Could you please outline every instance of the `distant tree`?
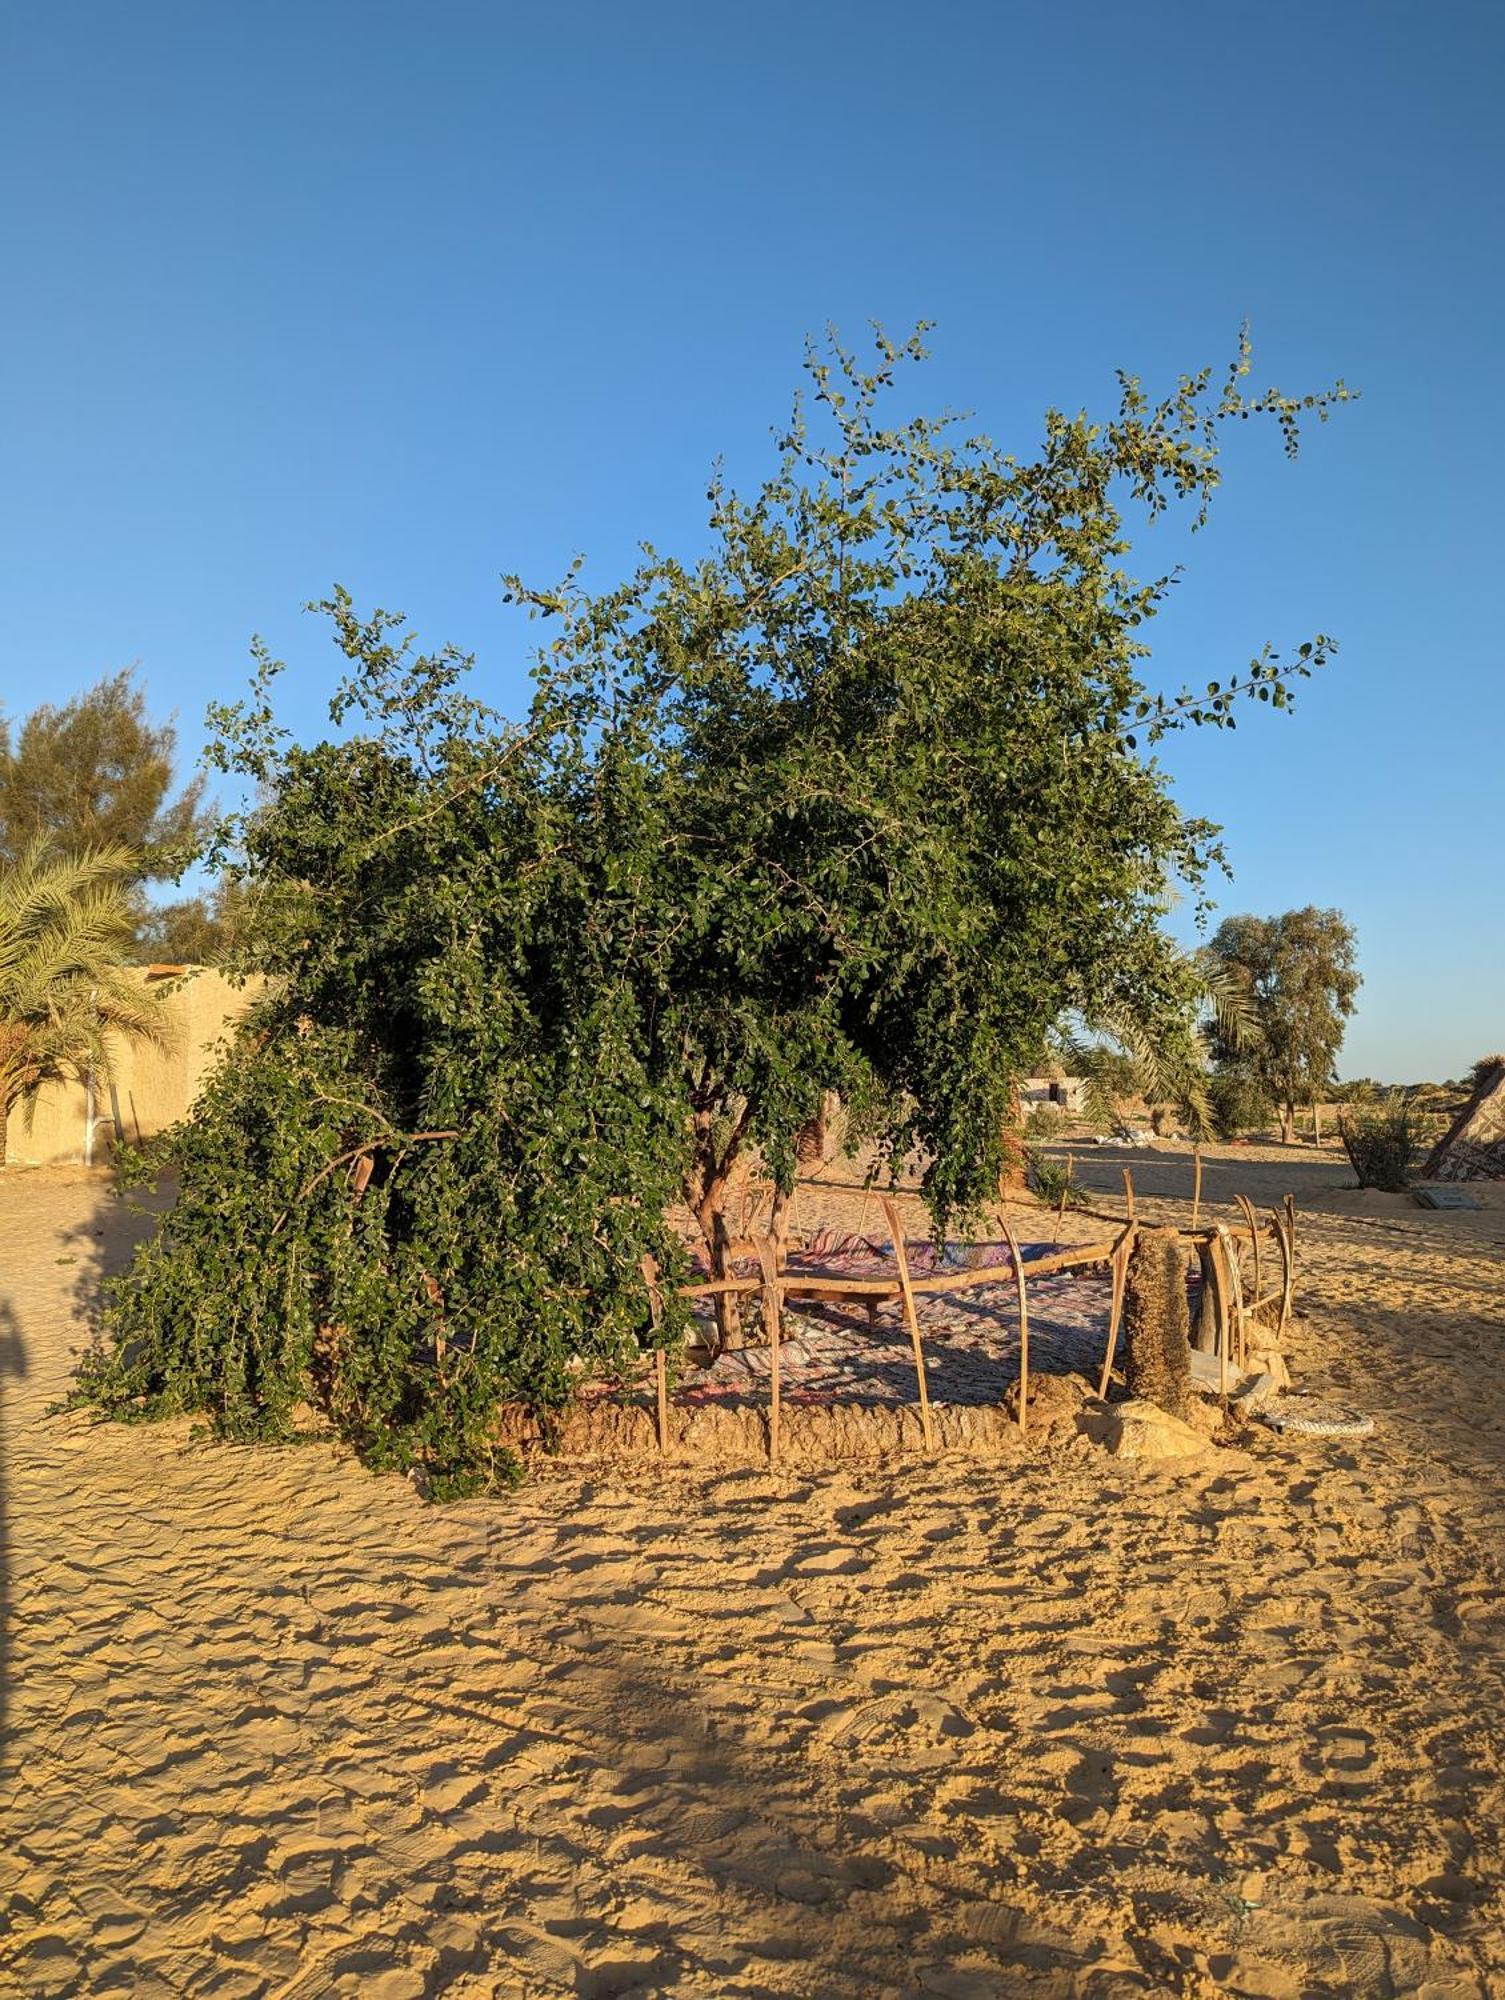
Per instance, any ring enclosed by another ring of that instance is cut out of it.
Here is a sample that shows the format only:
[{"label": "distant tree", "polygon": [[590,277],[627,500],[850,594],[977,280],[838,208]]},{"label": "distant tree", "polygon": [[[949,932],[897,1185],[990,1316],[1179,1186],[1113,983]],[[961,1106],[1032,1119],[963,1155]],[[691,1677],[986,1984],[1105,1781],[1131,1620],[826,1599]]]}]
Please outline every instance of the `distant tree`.
[{"label": "distant tree", "polygon": [[221,878],[211,892],[165,904],[149,905],[138,922],[132,956],[140,964],[220,965],[232,955],[243,936],[246,896],[238,884],[228,878]]},{"label": "distant tree", "polygon": [[[1183,1004],[1169,1009],[1157,998],[1138,989],[1119,993],[1082,1023],[1057,1023],[1048,1039],[1052,1056],[1085,1081],[1087,1111],[1093,1116],[1116,1121],[1122,1100],[1137,1097],[1149,1104],[1157,1133],[1168,1116],[1175,1115],[1196,1140],[1227,1134],[1226,1090],[1220,1108],[1211,1077],[1214,1043],[1229,1051],[1241,1049],[1252,1020],[1243,983],[1205,948],[1174,958]],[[1269,1114],[1268,1098],[1251,1122]]]},{"label": "distant tree", "polygon": [[31,1106],[40,1087],[60,1080],[110,1079],[115,1049],[121,1040],[166,1047],[172,1030],[163,999],[121,969],[135,925],[130,886],[137,864],[130,851],[118,846],[86,849],[64,856],[37,841],[14,863],[0,865],[0,1165],[5,1163],[10,1118],[18,1105]]},{"label": "distant tree", "polygon": [[1274,917],[1234,916],[1221,923],[1208,949],[1246,989],[1251,1022],[1238,1047],[1221,1037],[1214,1044],[1221,1070],[1244,1073],[1262,1085],[1280,1109],[1284,1142],[1294,1143],[1297,1105],[1314,1104],[1330,1085],[1347,1018],[1352,1014],[1361,977],[1355,967],[1356,934],[1339,911],[1308,907]]},{"label": "distant tree", "polygon": [[1341,1104],[1373,1104],[1384,1094],[1383,1087],[1373,1078],[1363,1077],[1334,1085],[1329,1093],[1332,1101]]},{"label": "distant tree", "polygon": [[0,859],[14,864],[40,839],[61,854],[103,847],[130,849],[140,880],[159,879],[174,874],[206,831],[202,777],[196,777],[174,795],[176,733],[171,723],[154,723],[147,714],[145,697],[129,670],[107,677],[63,706],[39,706],[15,730],[0,722]]},{"label": "distant tree", "polygon": [[1261,1080],[1245,1064],[1222,1068],[1211,1079],[1209,1094],[1213,1128],[1218,1137],[1229,1139],[1266,1128],[1274,1110],[1273,1099]]}]

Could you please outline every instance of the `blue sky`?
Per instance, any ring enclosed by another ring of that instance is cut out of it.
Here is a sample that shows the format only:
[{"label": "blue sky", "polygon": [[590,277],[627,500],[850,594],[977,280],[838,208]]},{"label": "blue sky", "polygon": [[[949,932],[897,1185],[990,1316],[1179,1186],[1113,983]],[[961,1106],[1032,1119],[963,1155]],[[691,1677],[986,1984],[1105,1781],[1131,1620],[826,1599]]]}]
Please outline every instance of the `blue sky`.
[{"label": "blue sky", "polygon": [[714,457],[744,486],[764,472],[809,330],[936,319],[923,402],[964,406],[1005,443],[1029,444],[1047,403],[1105,405],[1120,365],[1156,384],[1228,353],[1248,316],[1260,379],[1303,390],[1341,375],[1364,392],[1287,465],[1272,432],[1239,430],[1213,524],[1192,542],[1156,528],[1137,552],[1145,572],[1185,554],[1189,575],[1157,631],[1157,679],[1222,677],[1261,646],[1332,631],[1343,651],[1294,713],[1175,743],[1166,758],[1184,808],[1222,821],[1236,874],[1222,907],[1270,912],[1310,901],[1341,906],[1357,925],[1365,982],[1342,1073],[1449,1076],[1505,1040],[1505,813],[1499,780],[1501,498],[1505,12],[1487,4],[1190,6],[496,4],[54,4],[8,10],[0,31],[2,708],[13,716],[131,661],[195,749],[205,702],[241,684],[253,631],[289,661],[288,719],[315,730],[334,655],[300,605],[337,582],[478,653],[484,690],[505,706],[523,701],[530,632],[499,603],[504,568],[552,581],[581,550],[601,586],[620,576],[640,539],[693,552]]}]

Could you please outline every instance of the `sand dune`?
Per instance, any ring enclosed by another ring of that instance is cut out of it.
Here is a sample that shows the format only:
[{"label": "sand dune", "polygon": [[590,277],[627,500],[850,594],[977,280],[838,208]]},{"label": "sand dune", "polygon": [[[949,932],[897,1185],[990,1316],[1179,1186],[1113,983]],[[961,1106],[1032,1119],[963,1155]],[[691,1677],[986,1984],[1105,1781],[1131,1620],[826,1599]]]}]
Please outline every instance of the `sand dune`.
[{"label": "sand dune", "polygon": [[[1480,1995],[1505,1992],[1505,1597],[1501,1597],[1505,1213],[1347,1212],[1331,1165],[1309,1160],[1296,1370],[1377,1415],[1361,1445],[1261,1438],[1167,1471],[1114,1462],[1081,1439],[985,1463],[959,1458],[832,1473],[543,1470],[517,1498],[438,1509],[322,1445],[287,1451],[197,1445],[185,1424],[128,1429],[43,1414],[64,1383],[98,1274],[149,1221],[114,1204],[103,1181],[57,1172],[0,1183],[9,1609],[5,1967],[19,1993],[151,1996],[878,1995]],[[1236,1158],[1239,1185],[1291,1184],[1290,1161]]]}]

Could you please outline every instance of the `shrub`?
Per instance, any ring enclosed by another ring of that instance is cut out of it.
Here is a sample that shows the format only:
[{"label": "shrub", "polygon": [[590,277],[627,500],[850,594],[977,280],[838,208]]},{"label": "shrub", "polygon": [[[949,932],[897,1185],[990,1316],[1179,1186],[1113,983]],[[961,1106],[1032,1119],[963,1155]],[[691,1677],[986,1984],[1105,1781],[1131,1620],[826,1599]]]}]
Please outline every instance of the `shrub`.
[{"label": "shrub", "polygon": [[1032,1192],[1045,1204],[1058,1207],[1064,1201],[1067,1207],[1079,1206],[1084,1196],[1075,1176],[1071,1158],[1057,1159],[1032,1147],[1027,1149],[1027,1183]]},{"label": "shrub", "polygon": [[1213,1076],[1209,1090],[1214,1125],[1218,1138],[1232,1139],[1252,1130],[1264,1129],[1270,1122],[1274,1112],[1273,1102],[1267,1090],[1257,1078],[1242,1070],[1228,1069]]},{"label": "shrub", "polygon": [[1416,1149],[1416,1134],[1411,1110],[1404,1097],[1397,1091],[1375,1108],[1347,1109],[1340,1118],[1340,1130],[1343,1142],[1360,1187],[1396,1192],[1404,1191],[1411,1183],[1411,1167]]},{"label": "shrub", "polygon": [[1025,1117],[1024,1130],[1028,1137],[1038,1139],[1050,1139],[1058,1137],[1064,1132],[1069,1121],[1065,1108],[1052,1101],[1043,1101],[1031,1105]]}]

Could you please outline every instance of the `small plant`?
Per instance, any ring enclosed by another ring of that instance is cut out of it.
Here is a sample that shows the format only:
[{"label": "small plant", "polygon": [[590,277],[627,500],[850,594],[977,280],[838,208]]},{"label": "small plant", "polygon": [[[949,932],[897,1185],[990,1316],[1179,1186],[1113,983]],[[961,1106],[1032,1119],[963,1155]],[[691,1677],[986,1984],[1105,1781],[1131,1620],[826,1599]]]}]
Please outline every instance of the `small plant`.
[{"label": "small plant", "polygon": [[1084,1195],[1075,1177],[1073,1164],[1070,1158],[1057,1159],[1032,1147],[1027,1149],[1027,1185],[1041,1202],[1052,1207],[1072,1207],[1080,1205]]},{"label": "small plant", "polygon": [[1052,1101],[1042,1101],[1032,1105],[1027,1113],[1024,1124],[1025,1135],[1034,1139],[1051,1139],[1059,1137],[1065,1130],[1069,1120],[1064,1107]]},{"label": "small plant", "polygon": [[1411,1108],[1402,1094],[1396,1091],[1374,1107],[1364,1106],[1347,1108],[1340,1118],[1340,1131],[1345,1149],[1360,1187],[1402,1193],[1411,1183],[1411,1168],[1416,1148],[1416,1135]]}]

